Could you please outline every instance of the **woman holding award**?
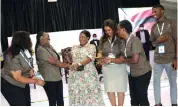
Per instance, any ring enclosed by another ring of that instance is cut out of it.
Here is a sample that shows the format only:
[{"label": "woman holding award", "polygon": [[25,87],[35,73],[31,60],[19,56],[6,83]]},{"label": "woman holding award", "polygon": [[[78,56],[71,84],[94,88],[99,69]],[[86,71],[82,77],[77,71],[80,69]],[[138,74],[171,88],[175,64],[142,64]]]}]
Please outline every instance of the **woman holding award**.
[{"label": "woman holding award", "polygon": [[118,99],[118,106],[123,106],[124,100],[124,92],[128,91],[127,90],[127,87],[128,75],[126,71],[126,66],[124,63],[124,55],[125,41],[122,39],[117,37],[116,35],[117,30],[117,26],[115,22],[113,20],[109,19],[108,19],[104,21],[103,31],[104,35],[101,37],[99,49],[97,57],[100,62],[101,62],[100,58],[105,60],[102,61],[102,69],[103,73],[104,85],[105,92],[107,92],[108,96],[112,106],[116,106],[117,105],[116,102],[115,92],[117,93]]},{"label": "woman holding award", "polygon": [[72,54],[73,66],[72,64],[73,71],[72,69],[69,73],[69,105],[72,106],[103,106],[105,105],[104,102],[101,87],[99,82],[98,75],[97,71],[94,65],[95,55],[96,57],[96,50],[94,45],[88,43],[89,40],[91,35],[89,34],[91,33],[85,30],[80,33],[79,38],[80,45],[76,45],[72,47]]}]

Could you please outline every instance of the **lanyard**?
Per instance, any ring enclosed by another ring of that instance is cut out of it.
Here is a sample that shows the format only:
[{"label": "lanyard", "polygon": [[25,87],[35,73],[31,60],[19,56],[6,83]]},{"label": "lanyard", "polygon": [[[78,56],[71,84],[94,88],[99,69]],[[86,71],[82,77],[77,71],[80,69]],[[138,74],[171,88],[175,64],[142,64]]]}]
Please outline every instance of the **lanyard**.
[{"label": "lanyard", "polygon": [[161,35],[164,27],[164,23],[163,23],[161,28],[161,32],[158,25],[157,23],[157,28],[160,35]]},{"label": "lanyard", "polygon": [[130,35],[126,42],[126,46],[124,52],[126,57],[127,57],[126,50],[127,45],[132,35]]},{"label": "lanyard", "polygon": [[20,50],[21,57],[22,56],[31,68],[33,68],[30,62],[30,61],[27,60],[27,57],[25,57],[25,53],[24,55]]},{"label": "lanyard", "polygon": [[108,39],[109,43],[110,41],[111,47],[111,51],[113,51],[113,48],[112,50],[115,40],[116,40],[116,36],[112,44],[111,41],[108,37]]}]

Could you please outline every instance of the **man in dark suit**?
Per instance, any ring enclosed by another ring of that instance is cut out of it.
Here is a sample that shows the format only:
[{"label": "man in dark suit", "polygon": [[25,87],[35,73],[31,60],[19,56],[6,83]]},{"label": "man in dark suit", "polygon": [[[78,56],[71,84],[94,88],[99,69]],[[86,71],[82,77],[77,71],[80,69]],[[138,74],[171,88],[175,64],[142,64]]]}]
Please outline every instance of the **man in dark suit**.
[{"label": "man in dark suit", "polygon": [[153,48],[151,43],[150,40],[150,35],[147,29],[146,31],[144,28],[144,26],[142,23],[140,26],[140,30],[136,32],[136,36],[141,40],[145,53],[147,59],[149,62],[149,50],[153,50],[151,49]]},{"label": "man in dark suit", "polygon": [[96,53],[97,53],[99,45],[99,40],[97,39],[97,35],[95,34],[93,34],[93,40],[89,42],[91,43],[89,44],[94,44],[96,48]]},{"label": "man in dark suit", "polygon": [[[95,34],[93,34],[93,40],[90,41],[90,44],[94,44],[96,48],[96,56],[98,52],[99,42],[101,42],[97,39],[97,35]],[[102,74],[101,68],[102,67],[97,65],[97,61],[96,59],[94,63],[96,68],[98,72],[98,74]]]}]

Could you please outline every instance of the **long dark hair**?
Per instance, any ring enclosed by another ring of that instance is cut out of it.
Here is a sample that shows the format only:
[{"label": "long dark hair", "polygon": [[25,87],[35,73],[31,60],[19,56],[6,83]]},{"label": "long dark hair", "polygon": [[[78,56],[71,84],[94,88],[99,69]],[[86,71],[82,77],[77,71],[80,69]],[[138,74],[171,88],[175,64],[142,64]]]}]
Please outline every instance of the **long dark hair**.
[{"label": "long dark hair", "polygon": [[[103,43],[107,41],[107,34],[105,32],[104,27],[106,26],[110,27],[113,31],[113,35],[116,36],[117,29],[117,25],[115,21],[111,19],[107,19],[106,21],[105,19],[102,29],[103,33],[103,37],[102,35],[100,42],[101,42],[101,45],[103,45]],[[113,40],[116,38],[113,38],[112,43],[113,41]]]},{"label": "long dark hair", "polygon": [[[37,53],[38,44],[39,45],[40,44],[40,40],[41,36],[43,36],[45,32],[43,31],[41,31],[37,33],[36,39],[35,52],[35,57]],[[37,57],[36,56],[36,58],[37,58]]]},{"label": "long dark hair", "polygon": [[8,55],[6,54],[11,54],[12,57],[14,57],[20,53],[20,50],[24,50],[27,49],[32,56],[32,43],[29,35],[30,35],[28,32],[24,31],[16,31],[13,36],[11,43],[11,45],[7,50],[6,52],[5,50],[4,56]]}]

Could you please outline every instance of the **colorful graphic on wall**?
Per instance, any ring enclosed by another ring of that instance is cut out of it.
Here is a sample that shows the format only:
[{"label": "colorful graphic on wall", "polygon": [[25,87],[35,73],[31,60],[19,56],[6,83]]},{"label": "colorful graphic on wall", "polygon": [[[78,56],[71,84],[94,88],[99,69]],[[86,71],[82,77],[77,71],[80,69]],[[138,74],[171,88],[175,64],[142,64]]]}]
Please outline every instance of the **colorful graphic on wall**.
[{"label": "colorful graphic on wall", "polygon": [[144,29],[146,29],[150,32],[151,31],[151,27],[152,27],[156,20],[155,20],[153,16],[152,18],[152,7],[143,7],[141,8],[118,8],[119,18],[120,22],[122,20],[128,20],[132,23],[133,27],[133,33],[137,32],[139,30],[139,26],[140,24],[144,24]]}]

